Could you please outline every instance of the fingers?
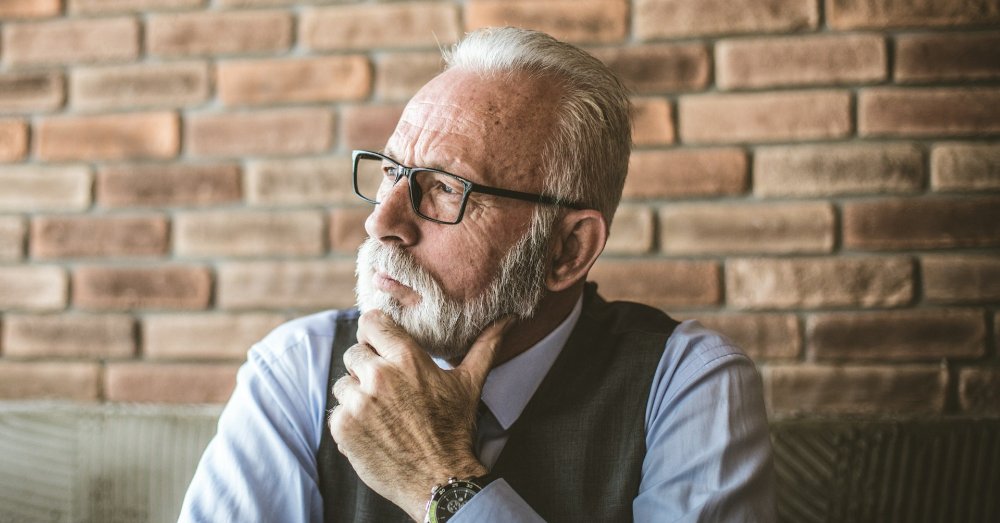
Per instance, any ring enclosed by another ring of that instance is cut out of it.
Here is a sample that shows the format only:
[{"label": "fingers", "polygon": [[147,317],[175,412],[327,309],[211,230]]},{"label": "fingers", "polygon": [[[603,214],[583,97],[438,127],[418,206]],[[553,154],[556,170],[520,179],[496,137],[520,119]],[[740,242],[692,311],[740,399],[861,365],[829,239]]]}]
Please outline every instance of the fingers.
[{"label": "fingers", "polygon": [[372,310],[360,315],[357,336],[359,343],[369,345],[380,356],[394,362],[423,361],[430,363],[430,357],[418,347],[411,337],[389,317],[379,310]]},{"label": "fingers", "polygon": [[343,453],[341,446],[341,442],[345,441],[345,435],[349,425],[348,417],[344,408],[341,404],[332,408],[327,420],[327,425],[332,437],[338,445],[338,449]]},{"label": "fingers", "polygon": [[368,344],[359,343],[347,349],[343,356],[343,360],[346,370],[363,384],[372,380],[372,375],[374,371],[373,367],[377,365],[377,360],[380,358]]},{"label": "fingers", "polygon": [[345,406],[349,409],[356,406],[357,402],[357,396],[361,394],[360,387],[360,383],[353,375],[346,374],[334,383],[332,391],[340,406]]},{"label": "fingers", "polygon": [[513,318],[508,316],[498,320],[486,328],[479,336],[474,343],[458,368],[466,371],[471,378],[474,385],[481,389],[489,372],[492,368],[496,356],[496,352],[500,345],[507,330],[512,323]]}]

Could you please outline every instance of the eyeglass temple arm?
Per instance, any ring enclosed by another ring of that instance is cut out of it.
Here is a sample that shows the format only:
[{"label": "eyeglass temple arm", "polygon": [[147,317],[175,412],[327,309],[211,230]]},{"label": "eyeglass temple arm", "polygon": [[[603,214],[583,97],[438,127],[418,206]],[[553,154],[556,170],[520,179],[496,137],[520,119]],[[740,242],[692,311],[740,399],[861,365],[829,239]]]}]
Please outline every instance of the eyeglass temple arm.
[{"label": "eyeglass temple arm", "polygon": [[550,196],[505,189],[485,186],[469,182],[471,183],[470,190],[476,192],[526,201],[566,207],[579,210],[585,208],[581,205],[573,202],[563,202],[554,197]]}]

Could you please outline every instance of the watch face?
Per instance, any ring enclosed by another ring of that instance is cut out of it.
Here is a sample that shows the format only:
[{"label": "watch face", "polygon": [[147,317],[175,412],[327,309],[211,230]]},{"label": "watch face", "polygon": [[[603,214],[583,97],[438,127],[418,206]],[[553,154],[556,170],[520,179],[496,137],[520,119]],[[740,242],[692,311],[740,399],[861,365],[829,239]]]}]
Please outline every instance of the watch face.
[{"label": "watch face", "polygon": [[477,493],[481,490],[478,485],[465,481],[457,481],[447,485],[432,503],[430,513],[434,515],[435,522],[445,522],[453,516]]}]

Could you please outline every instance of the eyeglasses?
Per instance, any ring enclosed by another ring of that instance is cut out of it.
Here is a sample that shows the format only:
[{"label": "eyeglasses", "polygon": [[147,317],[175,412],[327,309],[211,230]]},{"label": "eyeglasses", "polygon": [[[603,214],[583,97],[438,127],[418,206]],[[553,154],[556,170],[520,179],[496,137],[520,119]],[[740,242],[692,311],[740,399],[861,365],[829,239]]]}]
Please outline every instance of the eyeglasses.
[{"label": "eyeglasses", "polygon": [[379,204],[386,197],[393,186],[402,178],[408,178],[411,206],[417,215],[430,221],[445,224],[456,224],[461,222],[470,193],[475,192],[536,203],[561,206],[576,209],[583,209],[581,205],[559,201],[554,197],[481,185],[441,170],[406,166],[380,153],[355,149],[352,154],[353,168],[353,185],[355,194],[372,204]]}]

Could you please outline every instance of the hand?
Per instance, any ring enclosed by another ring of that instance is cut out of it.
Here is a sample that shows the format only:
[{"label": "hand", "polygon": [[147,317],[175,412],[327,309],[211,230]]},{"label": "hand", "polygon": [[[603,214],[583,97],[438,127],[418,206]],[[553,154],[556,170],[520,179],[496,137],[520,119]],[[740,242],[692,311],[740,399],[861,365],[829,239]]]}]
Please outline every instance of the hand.
[{"label": "hand", "polygon": [[510,321],[505,318],[488,327],[477,339],[460,365],[449,371],[440,369],[429,356],[412,338],[381,311],[368,311],[359,318],[358,343],[345,352],[344,361],[349,373],[334,383],[333,392],[339,404],[329,415],[329,429],[341,452],[347,457],[362,481],[375,491],[403,509],[416,520],[422,520],[426,503],[435,484],[443,483],[451,476],[462,478],[483,475],[488,471],[475,457],[474,450],[476,411],[486,377],[492,367],[497,348]]}]

